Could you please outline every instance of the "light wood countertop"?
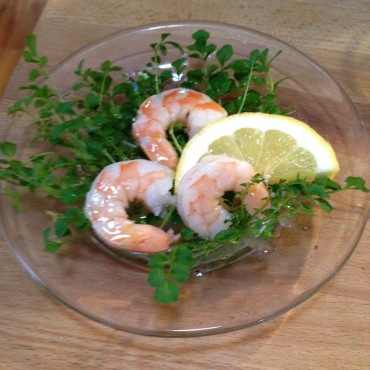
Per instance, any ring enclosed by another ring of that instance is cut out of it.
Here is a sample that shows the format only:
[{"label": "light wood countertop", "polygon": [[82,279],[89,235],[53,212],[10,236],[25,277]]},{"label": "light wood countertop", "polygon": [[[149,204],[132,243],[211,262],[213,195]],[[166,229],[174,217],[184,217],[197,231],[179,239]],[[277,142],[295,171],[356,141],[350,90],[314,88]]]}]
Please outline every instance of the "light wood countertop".
[{"label": "light wood countertop", "polygon": [[[258,369],[370,369],[370,224],[368,223],[362,238],[350,260],[333,280],[317,294],[296,309],[267,323],[233,333],[194,339],[173,339],[145,337],[121,332],[98,324],[80,316],[46,293],[29,278],[7,246],[4,237],[0,235],[0,369]],[[123,0],[0,0],[0,64],[1,70],[0,91],[7,82],[22,48],[22,36],[31,30],[46,3],[35,29],[42,53],[48,55],[53,65],[81,47],[116,31],[135,26],[162,21],[191,20],[209,20],[246,26],[274,36],[294,46],[309,56],[328,71],[344,88],[356,106],[365,124],[370,128],[370,0],[285,1],[273,0],[207,0],[173,1]],[[10,92],[5,92],[3,99],[5,103],[11,99]]]}]

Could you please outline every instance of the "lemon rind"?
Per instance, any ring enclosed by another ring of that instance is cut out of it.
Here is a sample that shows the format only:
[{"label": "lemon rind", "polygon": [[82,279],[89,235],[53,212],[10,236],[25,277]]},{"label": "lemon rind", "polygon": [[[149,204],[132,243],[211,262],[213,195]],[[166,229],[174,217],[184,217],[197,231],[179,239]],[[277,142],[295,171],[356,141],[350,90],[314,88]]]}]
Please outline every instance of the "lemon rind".
[{"label": "lemon rind", "polygon": [[221,137],[220,130],[223,131],[225,136],[232,135],[235,131],[245,128],[253,128],[265,132],[269,130],[277,129],[290,135],[298,142],[299,146],[311,152],[314,156],[318,165],[317,172],[317,176],[327,176],[333,178],[339,170],[339,165],[333,148],[330,143],[307,124],[292,117],[262,113],[241,113],[217,120],[207,125],[189,141],[185,147],[181,156],[175,176],[175,191],[180,180],[185,173],[195,164],[201,159],[209,145],[217,139]]}]

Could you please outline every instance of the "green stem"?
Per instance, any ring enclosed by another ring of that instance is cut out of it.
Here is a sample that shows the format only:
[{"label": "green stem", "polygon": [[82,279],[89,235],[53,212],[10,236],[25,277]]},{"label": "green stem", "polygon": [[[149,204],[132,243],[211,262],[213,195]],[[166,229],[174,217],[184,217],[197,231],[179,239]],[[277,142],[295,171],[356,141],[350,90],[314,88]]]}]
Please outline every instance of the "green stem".
[{"label": "green stem", "polygon": [[102,81],[99,93],[99,104],[98,108],[100,112],[102,106],[103,100],[103,95],[104,87],[106,80],[108,76],[105,72],[104,77]]},{"label": "green stem", "polygon": [[247,82],[243,96],[241,104],[237,112],[237,113],[241,113],[242,110],[246,100],[246,98],[248,94],[250,84],[253,73],[253,71],[254,63],[253,63],[250,69],[250,71]]},{"label": "green stem", "polygon": [[127,147],[131,147],[132,149],[136,149],[138,146],[135,144],[131,142],[126,140],[122,140],[122,142],[121,140],[122,144],[126,145]]},{"label": "green stem", "polygon": [[[282,50],[279,50],[270,60],[267,65],[268,65],[267,71],[266,73],[268,78],[269,84],[269,93],[274,93],[275,89],[274,83],[270,72],[271,68],[270,68],[272,63],[282,52]],[[286,79],[285,77],[284,80]]]},{"label": "green stem", "polygon": [[32,162],[36,159],[47,155],[55,155],[55,152],[42,152],[44,153],[40,153],[31,157],[26,161],[25,160],[24,165],[28,165],[27,164]]},{"label": "green stem", "polygon": [[172,140],[174,145],[180,154],[182,154],[183,149],[179,143],[174,133],[174,128],[175,124],[172,124],[169,130],[169,135]]},{"label": "green stem", "polygon": [[49,73],[45,68],[40,66],[40,68],[41,72],[44,77],[45,81],[49,81],[49,82],[57,96],[60,102],[65,102],[65,100],[64,98],[52,77],[51,77]]},{"label": "green stem", "polygon": [[115,163],[116,161],[114,159],[106,149],[105,150],[104,148],[103,153],[111,163]]},{"label": "green stem", "polygon": [[205,86],[207,86],[209,82],[209,78],[207,68],[207,55],[204,55],[202,58],[202,66],[204,82]]},{"label": "green stem", "polygon": [[155,88],[156,94],[158,94],[160,93],[159,84],[159,75],[158,58],[158,54],[157,52],[158,48],[157,45],[154,49],[154,59],[153,66],[154,70]]},{"label": "green stem", "polygon": [[176,208],[177,207],[174,206],[170,207],[166,216],[163,220],[161,224],[160,223],[160,227],[162,230],[167,223],[168,223],[172,216],[172,215]]},{"label": "green stem", "polygon": [[267,74],[268,79],[269,83],[269,92],[270,94],[274,93],[274,85],[270,71],[270,69],[268,69]]}]

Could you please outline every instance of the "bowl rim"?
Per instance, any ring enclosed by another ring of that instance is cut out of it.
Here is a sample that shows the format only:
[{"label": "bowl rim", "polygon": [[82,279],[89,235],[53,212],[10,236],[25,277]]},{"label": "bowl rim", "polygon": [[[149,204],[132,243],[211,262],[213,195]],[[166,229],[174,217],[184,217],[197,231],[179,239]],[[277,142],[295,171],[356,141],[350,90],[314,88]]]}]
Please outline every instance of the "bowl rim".
[{"label": "bowl rim", "polygon": [[[366,226],[368,221],[364,219],[353,247],[346,256],[331,274],[325,279],[296,299],[272,314],[245,324],[229,327],[217,327],[193,329],[185,329],[163,330],[160,331],[140,329],[136,327],[122,326],[112,323],[86,311],[81,310],[72,303],[66,298],[57,293],[53,288],[49,287],[46,283],[28,264],[25,258],[15,249],[11,247],[12,245],[11,239],[7,232],[3,220],[0,220],[0,228],[8,246],[17,259],[32,279],[52,296],[62,302],[68,307],[79,314],[96,322],[115,329],[134,334],[157,337],[167,337],[171,338],[188,337],[197,337],[215,335],[236,331],[257,325],[257,324],[266,322],[279,316],[295,308],[306,301],[332,280],[347,262],[356,248]],[[257,30],[243,26],[219,22],[201,21],[194,21],[160,22],[146,24],[128,28],[117,31],[86,45],[67,56],[57,63],[51,70],[51,74],[58,70],[65,62],[106,42],[113,39],[144,31],[158,30],[167,28],[178,29],[182,27],[197,27],[204,28],[208,26],[213,27],[224,27],[251,33],[278,43],[298,54],[310,63],[313,67],[321,72],[335,84],[346,101],[352,108],[357,120],[362,127],[366,129],[364,122],[350,98],[341,85],[322,67],[311,58],[295,47],[275,37]],[[370,196],[362,213],[370,215]],[[367,146],[370,150],[370,142],[367,130],[363,130],[367,141]],[[8,127],[4,130],[3,139],[7,136],[11,123],[9,120]]]}]

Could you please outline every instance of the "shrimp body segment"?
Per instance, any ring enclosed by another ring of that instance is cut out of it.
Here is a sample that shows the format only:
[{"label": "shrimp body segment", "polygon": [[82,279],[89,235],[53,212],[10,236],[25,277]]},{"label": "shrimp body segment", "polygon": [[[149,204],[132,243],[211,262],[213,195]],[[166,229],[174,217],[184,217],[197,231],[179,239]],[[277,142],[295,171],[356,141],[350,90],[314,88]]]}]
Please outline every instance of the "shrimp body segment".
[{"label": "shrimp body segment", "polygon": [[114,163],[104,168],[94,181],[90,190],[87,195],[85,205],[85,214],[91,222],[93,229],[100,238],[109,245],[116,248],[122,248],[138,252],[153,253],[167,250],[171,241],[171,236],[161,229],[151,225],[137,224],[128,218],[127,209],[132,201],[142,202],[154,215],[163,215],[169,205],[174,204],[174,198],[170,191],[173,185],[173,171],[163,165],[145,160],[139,159]]},{"label": "shrimp body segment", "polygon": [[[177,209],[185,224],[200,236],[205,239],[213,239],[217,233],[228,228],[231,215],[220,203],[220,199],[226,191],[231,191],[240,192],[246,189],[241,184],[248,182],[257,173],[250,164],[225,155],[209,155],[190,169],[179,182],[177,197]],[[260,183],[251,186],[247,194],[244,199],[246,209],[250,214],[254,213],[256,208],[261,208],[266,205],[268,194],[265,184]]]},{"label": "shrimp body segment", "polygon": [[182,88],[175,88],[150,97],[144,101],[139,110],[135,121],[133,125],[133,136],[150,160],[167,166],[172,169],[176,168],[178,161],[178,157],[176,151],[166,137],[166,132],[174,122],[181,122],[186,126],[188,134],[190,138],[196,134],[202,127],[215,120],[227,116],[227,113],[222,106],[215,102],[205,94],[193,90]]}]

